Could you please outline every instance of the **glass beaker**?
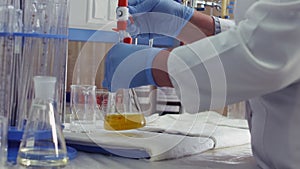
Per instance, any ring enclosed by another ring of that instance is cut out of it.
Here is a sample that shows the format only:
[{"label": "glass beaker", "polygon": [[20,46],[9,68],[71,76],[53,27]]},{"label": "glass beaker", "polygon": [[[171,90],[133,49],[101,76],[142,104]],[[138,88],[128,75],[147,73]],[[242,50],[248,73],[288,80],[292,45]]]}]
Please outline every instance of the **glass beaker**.
[{"label": "glass beaker", "polygon": [[109,93],[109,91],[105,89],[96,89],[96,101],[99,109],[99,113],[96,114],[96,122],[97,120],[101,120],[103,121],[105,113],[106,113],[107,109],[107,105]]},{"label": "glass beaker", "polygon": [[71,110],[71,130],[77,132],[88,132],[94,130],[95,128],[96,113],[98,109],[97,105],[96,100],[95,92],[96,86],[92,85],[71,85],[71,104],[70,102]]},{"label": "glass beaker", "polygon": [[34,76],[34,87],[35,97],[31,105],[29,113],[29,117],[26,122],[26,126],[23,135],[18,154],[18,160],[17,158],[19,164],[28,167],[61,167],[66,166],[68,162],[68,158],[67,154],[66,145],[62,131],[59,116],[55,99],[56,78],[48,76]]},{"label": "glass beaker", "polygon": [[137,101],[136,95],[133,90],[129,89],[121,89],[113,93],[109,93],[109,97],[107,105],[107,110],[105,116],[104,125],[104,129],[109,130],[126,130],[140,128],[144,126],[145,126],[146,122],[144,115],[139,107],[139,105]]}]

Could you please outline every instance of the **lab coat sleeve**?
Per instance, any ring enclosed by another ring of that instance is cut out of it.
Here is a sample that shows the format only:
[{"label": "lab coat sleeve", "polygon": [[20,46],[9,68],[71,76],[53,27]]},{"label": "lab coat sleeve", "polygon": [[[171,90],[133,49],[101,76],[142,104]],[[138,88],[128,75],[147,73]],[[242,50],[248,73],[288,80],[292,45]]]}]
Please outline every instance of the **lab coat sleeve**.
[{"label": "lab coat sleeve", "polygon": [[220,24],[221,32],[223,32],[230,29],[231,28],[235,26],[235,22],[232,20],[219,18]]},{"label": "lab coat sleeve", "polygon": [[230,29],[231,28],[235,26],[235,22],[231,20],[219,18],[215,16],[212,16],[214,21],[215,31],[214,29],[215,33],[216,34],[217,34],[225,31]]},{"label": "lab coat sleeve", "polygon": [[281,89],[299,80],[300,73],[300,50],[299,46],[300,42],[300,1],[288,3],[257,2],[250,7],[245,16],[246,19],[242,21],[234,28],[214,36],[206,38],[184,46],[179,47],[173,50],[168,60],[168,73],[185,110],[190,113],[194,113],[210,109],[220,108],[226,105],[249,99],[255,97],[264,95]]}]

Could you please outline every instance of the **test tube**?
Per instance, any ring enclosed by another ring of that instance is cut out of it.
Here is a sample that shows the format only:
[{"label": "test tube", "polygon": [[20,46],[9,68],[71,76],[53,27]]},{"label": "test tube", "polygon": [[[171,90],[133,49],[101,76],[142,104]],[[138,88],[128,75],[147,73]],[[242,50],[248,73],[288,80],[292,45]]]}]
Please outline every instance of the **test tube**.
[{"label": "test tube", "polygon": [[20,91],[18,98],[20,105],[18,108],[18,128],[22,129],[24,120],[26,120],[29,108],[34,94],[33,91],[33,86],[32,77],[38,75],[53,76],[57,78],[57,82],[56,99],[59,113],[62,114],[65,102],[66,67],[67,53],[67,37],[69,5],[69,0],[25,0],[24,3],[24,32],[25,32],[23,56],[21,80],[19,81]]},{"label": "test tube", "polygon": [[[54,57],[55,57],[53,65],[54,66],[53,70],[53,74],[57,75],[57,82],[58,80],[57,87],[57,95],[59,99],[58,98],[57,104],[59,111],[61,115],[61,120],[64,121],[64,115],[65,99],[66,85],[65,87],[66,81],[66,77],[67,71],[66,67],[67,63],[67,59],[66,55],[67,55],[68,40],[66,38],[63,38],[59,39],[52,39],[54,45],[53,52]],[[66,36],[68,35],[69,5],[69,0],[54,0],[54,8],[55,12],[54,13],[56,14],[53,21],[53,28],[57,28],[56,29],[52,29],[50,30],[55,30],[52,34],[64,35]]]},{"label": "test tube", "polygon": [[11,3],[8,2],[11,0],[3,0],[0,2],[0,6],[4,7],[2,6],[7,6]]},{"label": "test tube", "polygon": [[4,2],[8,5],[10,5],[14,6],[15,9],[21,9],[20,6],[21,8],[20,4],[21,6],[21,1],[19,0],[4,0],[7,2]]},{"label": "test tube", "polygon": [[6,43],[5,43],[7,36],[6,38],[7,29],[6,29],[8,21],[7,10],[6,6],[0,6],[0,30],[1,34],[0,39],[0,115],[7,117],[7,109],[6,111],[7,106],[7,102],[6,97],[8,92],[7,91],[7,86],[6,82],[7,78],[7,65],[6,63],[8,58],[6,55],[7,50]]},{"label": "test tube", "polygon": [[[40,46],[37,38],[31,37],[24,37],[24,44],[23,59],[21,67],[21,75],[20,79],[18,83],[19,88],[18,101],[19,104],[17,110],[18,117],[17,118],[17,125],[19,129],[23,129],[24,120],[27,116],[27,112],[31,104],[31,100],[33,97],[32,90],[33,92],[33,84],[32,80],[34,72],[36,72],[36,63],[39,59],[38,54],[39,56],[39,50]],[[39,3],[36,1],[26,0],[24,5],[24,33],[40,33],[39,28],[44,25],[43,20],[37,19],[35,18],[39,17],[37,6]]]},{"label": "test tube", "polygon": [[7,126],[8,128],[7,122],[7,118],[3,116],[0,116],[0,166],[1,168],[5,166],[6,165],[7,155]]},{"label": "test tube", "polygon": [[[22,37],[18,36],[14,36],[14,44],[13,59],[12,66],[13,64],[12,73],[12,95],[11,105],[12,103],[12,113],[11,122],[10,126],[14,126],[16,125],[17,109],[18,99],[17,101],[18,87],[18,80],[20,77],[20,69],[22,61]],[[23,14],[21,9],[16,9],[15,18],[14,28],[13,28],[15,33],[19,33],[22,32],[23,23],[22,25]]]},{"label": "test tube", "polygon": [[17,28],[17,11],[11,4],[6,6],[0,6],[0,63],[0,114],[8,119],[8,126],[12,123],[14,115],[13,109],[15,97],[14,98],[15,88],[15,82],[14,78],[15,76],[14,64],[16,59],[14,55],[15,46],[15,40],[13,34]]}]

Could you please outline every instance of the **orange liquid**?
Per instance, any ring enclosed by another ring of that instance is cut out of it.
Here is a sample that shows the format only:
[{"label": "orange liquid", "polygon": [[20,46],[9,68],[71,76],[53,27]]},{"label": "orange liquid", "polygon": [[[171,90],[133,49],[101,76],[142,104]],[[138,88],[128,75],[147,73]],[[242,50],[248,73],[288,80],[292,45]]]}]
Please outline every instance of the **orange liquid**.
[{"label": "orange liquid", "polygon": [[140,128],[144,126],[145,126],[145,119],[143,114],[134,114],[126,113],[124,114],[110,114],[105,116],[104,127],[104,129],[109,130],[126,130]]}]

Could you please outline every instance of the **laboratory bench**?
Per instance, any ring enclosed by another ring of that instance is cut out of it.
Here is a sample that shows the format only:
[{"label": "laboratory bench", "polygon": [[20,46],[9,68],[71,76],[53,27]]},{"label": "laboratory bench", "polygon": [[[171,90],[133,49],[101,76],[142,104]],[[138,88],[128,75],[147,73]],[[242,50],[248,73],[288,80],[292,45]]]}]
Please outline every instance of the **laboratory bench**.
[{"label": "laboratory bench", "polygon": [[[216,148],[198,153],[192,153],[192,155],[182,155],[178,158],[169,158],[159,157],[162,159],[156,158],[136,158],[132,155],[126,154],[126,156],[130,156],[129,158],[121,155],[119,156],[113,155],[109,153],[93,153],[82,151],[78,151],[77,157],[69,162],[71,163],[65,169],[75,169],[86,168],[87,164],[89,168],[98,169],[110,169],[114,168],[123,169],[151,169],[155,168],[160,169],[256,169],[257,167],[254,159],[252,155],[251,145],[248,141],[248,143],[241,145],[229,147],[220,148]],[[170,143],[167,138],[159,138],[160,142],[166,142]],[[197,144],[188,143],[184,146],[191,146],[189,147],[197,146]],[[183,150],[179,147],[172,148],[174,149]],[[94,141],[97,142],[97,138],[95,135]],[[121,154],[117,150],[115,154]],[[154,141],[153,144],[160,144]],[[66,138],[70,138],[70,136],[66,135]],[[111,151],[108,148],[108,152],[114,152]],[[172,157],[171,153],[168,155]],[[139,143],[134,143],[137,144],[137,148]],[[182,142],[186,142],[183,139]],[[200,143],[198,147],[201,147]],[[152,147],[150,144],[148,147]],[[176,142],[176,139],[173,140]]]},{"label": "laboratory bench", "polygon": [[[215,151],[211,151],[206,153],[171,160],[155,161],[151,161],[144,159],[131,159],[119,157],[96,154],[89,153],[79,152],[77,158],[70,162],[69,166],[66,167],[66,169],[76,169],[87,168],[88,164],[89,168],[98,169],[110,169],[114,168],[121,169],[151,169],[155,168],[160,169],[256,169],[257,167],[255,162],[252,156],[248,154],[243,156],[233,156],[229,154],[222,156],[218,155],[214,156]],[[247,149],[247,146],[243,148]],[[227,152],[226,148],[224,151]],[[240,151],[239,149],[235,151]]]},{"label": "laboratory bench", "polygon": [[[85,168],[92,169],[154,169],[152,168],[161,169],[259,169],[256,164],[250,152],[250,144],[242,146],[218,150],[214,150],[199,154],[172,160],[154,161],[150,161],[147,159],[132,159],[110,155],[106,155],[94,153],[89,153],[81,151],[78,151],[77,157],[69,162],[65,169],[81,169]],[[3,169],[22,169],[25,167],[17,166],[11,166]]]},{"label": "laboratory bench", "polygon": [[[102,128],[103,124],[98,123],[97,128],[90,132],[78,132],[74,131],[70,124],[65,124],[64,133],[67,145],[77,149],[77,154],[69,162],[65,169],[80,169],[84,168],[99,169],[110,169],[114,168],[123,169],[150,169],[154,168],[163,169],[254,169],[258,168],[252,155],[249,132],[246,120],[242,119],[232,119],[226,118],[215,112],[208,111],[193,115],[185,113],[179,115],[169,114],[161,116],[153,115],[146,117],[147,125],[136,130],[112,131],[107,131]],[[25,168],[20,166],[9,166],[4,169],[20,169]],[[194,123],[192,127],[188,127],[190,123]],[[200,128],[208,130],[201,132]],[[213,145],[206,143],[211,143],[212,141]],[[202,128],[204,123],[205,128]]]}]

